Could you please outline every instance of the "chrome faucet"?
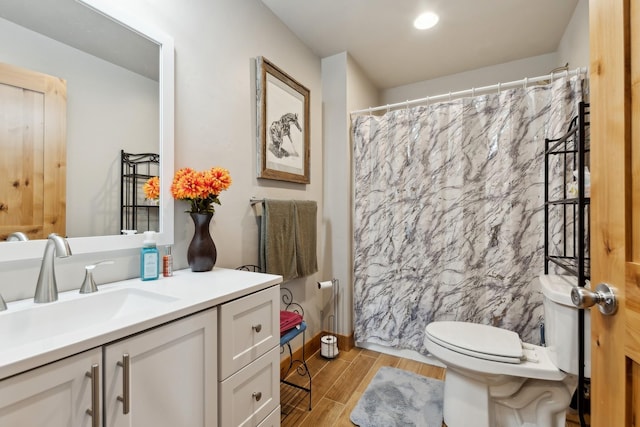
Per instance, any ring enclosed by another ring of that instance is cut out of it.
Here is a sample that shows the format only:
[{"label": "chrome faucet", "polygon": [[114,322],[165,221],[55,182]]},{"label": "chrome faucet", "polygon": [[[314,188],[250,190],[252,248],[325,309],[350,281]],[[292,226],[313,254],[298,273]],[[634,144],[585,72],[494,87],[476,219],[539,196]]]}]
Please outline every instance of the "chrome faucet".
[{"label": "chrome faucet", "polygon": [[66,239],[52,232],[48,237],[41,266],[34,298],[34,303],[44,303],[56,301],[58,298],[58,293],[54,265],[54,255],[57,257],[67,257],[72,255],[71,250]]},{"label": "chrome faucet", "polygon": [[0,312],[3,311],[7,310],[7,306],[1,294],[0,295]]},{"label": "chrome faucet", "polygon": [[21,232],[14,232],[10,234],[9,234],[5,241],[29,241],[28,237],[25,233]]}]

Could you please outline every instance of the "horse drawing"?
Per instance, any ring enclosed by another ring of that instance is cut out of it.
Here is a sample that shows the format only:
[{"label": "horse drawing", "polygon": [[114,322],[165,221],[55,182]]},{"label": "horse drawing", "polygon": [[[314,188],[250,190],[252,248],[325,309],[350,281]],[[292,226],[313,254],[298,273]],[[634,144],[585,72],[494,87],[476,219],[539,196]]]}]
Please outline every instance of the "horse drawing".
[{"label": "horse drawing", "polygon": [[272,145],[271,150],[278,158],[287,157],[292,154],[283,148],[284,136],[289,138],[294,156],[298,157],[299,155],[291,138],[290,129],[292,122],[301,133],[302,129],[298,121],[298,115],[293,113],[287,113],[282,115],[280,119],[272,122],[269,129]]}]

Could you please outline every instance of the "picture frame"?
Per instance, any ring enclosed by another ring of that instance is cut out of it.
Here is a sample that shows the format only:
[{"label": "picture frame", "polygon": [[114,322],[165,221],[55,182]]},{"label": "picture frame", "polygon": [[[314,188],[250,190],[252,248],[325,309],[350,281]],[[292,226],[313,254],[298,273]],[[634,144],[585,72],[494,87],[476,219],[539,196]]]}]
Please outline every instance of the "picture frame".
[{"label": "picture frame", "polygon": [[309,162],[310,158],[310,134],[309,113],[310,91],[305,87],[264,57],[258,57],[256,61],[257,121],[257,177],[259,178],[309,184],[310,180]]}]

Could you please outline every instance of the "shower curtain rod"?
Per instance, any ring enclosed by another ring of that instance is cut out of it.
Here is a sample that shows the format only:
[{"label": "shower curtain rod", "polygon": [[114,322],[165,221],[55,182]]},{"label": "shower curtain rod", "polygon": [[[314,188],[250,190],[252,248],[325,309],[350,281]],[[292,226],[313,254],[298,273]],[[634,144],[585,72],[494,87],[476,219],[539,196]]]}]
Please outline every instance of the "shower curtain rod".
[{"label": "shower curtain rod", "polygon": [[583,67],[572,70],[566,70],[559,73],[551,73],[547,75],[504,83],[500,83],[488,86],[459,91],[451,92],[439,95],[433,96],[391,104],[352,111],[351,115],[356,114],[371,113],[375,111],[389,110],[401,107],[408,107],[412,105],[453,99],[470,95],[473,96],[480,93],[494,91],[500,92],[501,90],[514,88],[520,86],[527,87],[527,85],[547,80],[552,80],[559,75],[572,76],[586,74],[587,68]]}]

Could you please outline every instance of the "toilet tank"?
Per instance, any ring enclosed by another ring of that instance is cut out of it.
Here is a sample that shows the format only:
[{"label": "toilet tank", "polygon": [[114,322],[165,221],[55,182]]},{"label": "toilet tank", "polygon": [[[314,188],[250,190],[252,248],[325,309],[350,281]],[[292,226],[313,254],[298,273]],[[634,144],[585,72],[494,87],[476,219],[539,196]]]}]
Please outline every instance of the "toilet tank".
[{"label": "toilet tank", "polygon": [[[561,370],[574,375],[578,375],[578,310],[573,304],[570,296],[571,288],[577,285],[577,278],[573,276],[557,275],[540,275],[539,280],[543,296],[545,333],[545,339],[549,355],[553,363]],[[585,309],[585,377],[590,378],[591,365],[590,352],[590,311]]]}]

